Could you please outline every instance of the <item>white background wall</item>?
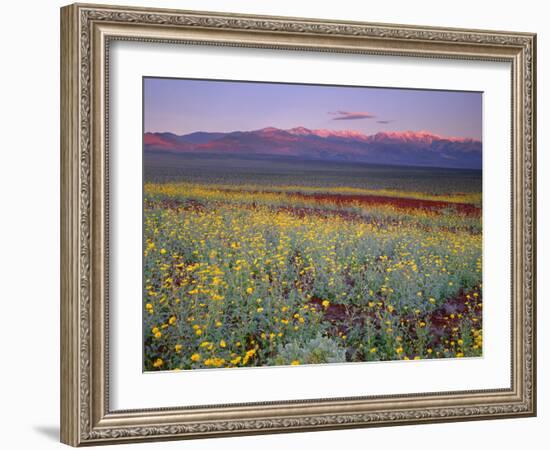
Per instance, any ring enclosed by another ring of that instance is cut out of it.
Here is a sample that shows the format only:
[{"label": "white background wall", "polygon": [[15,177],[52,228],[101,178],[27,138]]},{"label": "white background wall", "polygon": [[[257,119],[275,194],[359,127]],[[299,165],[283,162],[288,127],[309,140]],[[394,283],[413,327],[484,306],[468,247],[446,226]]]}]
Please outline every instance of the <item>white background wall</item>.
[{"label": "white background wall", "polygon": [[[0,442],[3,448],[58,449],[59,386],[59,41],[59,8],[63,1],[25,1],[2,4],[0,92],[0,212],[0,349]],[[279,435],[151,444],[142,444],[139,449],[165,448],[208,449],[223,446],[228,449],[329,448],[391,448],[453,449],[494,447],[499,449],[526,448],[544,448],[550,422],[548,380],[548,327],[543,323],[550,310],[545,300],[550,290],[545,282],[549,267],[545,254],[550,250],[550,242],[544,230],[549,228],[549,210],[546,196],[550,187],[548,146],[549,138],[545,126],[550,118],[550,98],[547,82],[550,76],[550,32],[544,30],[550,17],[543,1],[525,0],[521,2],[465,0],[458,2],[396,0],[379,2],[340,1],[242,0],[218,0],[144,1],[119,2],[132,5],[383,22],[538,32],[538,131],[539,215],[538,219],[539,303],[539,416],[535,418]]]}]

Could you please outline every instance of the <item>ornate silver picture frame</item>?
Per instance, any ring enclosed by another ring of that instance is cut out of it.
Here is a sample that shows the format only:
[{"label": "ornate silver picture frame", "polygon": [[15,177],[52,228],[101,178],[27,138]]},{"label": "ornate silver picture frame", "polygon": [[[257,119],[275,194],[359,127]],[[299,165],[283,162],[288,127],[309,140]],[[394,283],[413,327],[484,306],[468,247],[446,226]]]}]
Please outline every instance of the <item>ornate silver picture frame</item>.
[{"label": "ornate silver picture frame", "polygon": [[[536,36],[530,33],[440,28],[278,17],[265,17],[234,14],[75,4],[61,8],[61,441],[72,446],[160,440],[303,431],[515,417],[530,417],[536,415],[536,278],[536,156]],[[511,133],[511,268],[511,316],[510,387],[504,388],[364,396],[359,393],[351,397],[242,403],[115,410],[110,404],[109,303],[109,188],[111,181],[109,171],[109,62],[111,45],[117,41],[210,46],[315,52],[459,60],[474,64],[478,61],[507,62],[511,68]]]}]

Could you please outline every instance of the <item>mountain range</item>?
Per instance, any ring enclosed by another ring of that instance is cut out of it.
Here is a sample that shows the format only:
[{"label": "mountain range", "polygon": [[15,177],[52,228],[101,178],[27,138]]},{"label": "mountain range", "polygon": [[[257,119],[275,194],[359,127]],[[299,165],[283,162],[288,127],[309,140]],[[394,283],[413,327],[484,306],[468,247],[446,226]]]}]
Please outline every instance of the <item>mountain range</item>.
[{"label": "mountain range", "polygon": [[473,169],[481,169],[482,157],[482,143],[476,139],[440,136],[426,131],[384,132],[368,135],[356,131],[348,130],[309,129],[302,127],[283,129],[268,127],[258,130],[250,131],[216,132],[196,132],[183,135],[179,135],[168,132],[148,132],[144,134],[144,147],[146,151],[165,151],[177,153],[205,153],[230,154],[238,156],[269,156],[290,157],[308,160],[342,161],[381,164]]}]

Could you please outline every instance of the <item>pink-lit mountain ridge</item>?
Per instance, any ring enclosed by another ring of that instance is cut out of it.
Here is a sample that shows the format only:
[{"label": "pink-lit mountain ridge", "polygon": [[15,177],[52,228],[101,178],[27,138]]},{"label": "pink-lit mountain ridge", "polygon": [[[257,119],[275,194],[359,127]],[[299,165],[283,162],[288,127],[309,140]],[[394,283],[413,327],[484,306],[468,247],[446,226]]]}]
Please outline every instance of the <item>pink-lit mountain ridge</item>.
[{"label": "pink-lit mountain ridge", "polygon": [[475,139],[440,136],[426,131],[384,132],[368,135],[353,130],[330,130],[322,129],[312,130],[302,127],[298,127],[286,130],[270,127],[252,131],[238,131],[226,133],[197,132],[181,136],[171,133],[144,133],[144,145],[146,151],[165,151],[177,153],[219,153],[238,156],[287,157],[311,160],[343,161],[382,164],[481,169],[482,145],[480,141]]}]

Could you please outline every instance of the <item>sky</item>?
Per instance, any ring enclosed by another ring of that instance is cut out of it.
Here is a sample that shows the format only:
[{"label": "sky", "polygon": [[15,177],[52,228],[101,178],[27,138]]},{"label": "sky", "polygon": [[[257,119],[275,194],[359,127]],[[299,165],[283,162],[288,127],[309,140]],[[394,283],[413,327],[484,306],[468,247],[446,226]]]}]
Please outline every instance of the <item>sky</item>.
[{"label": "sky", "polygon": [[301,126],[312,129],[351,130],[372,134],[382,131],[426,131],[443,136],[482,139],[482,94],[478,92],[446,91],[411,89],[330,86],[316,85],[154,78],[144,78],[144,132],[170,132],[181,135],[199,131],[217,132],[248,131],[269,127],[285,129]]}]

